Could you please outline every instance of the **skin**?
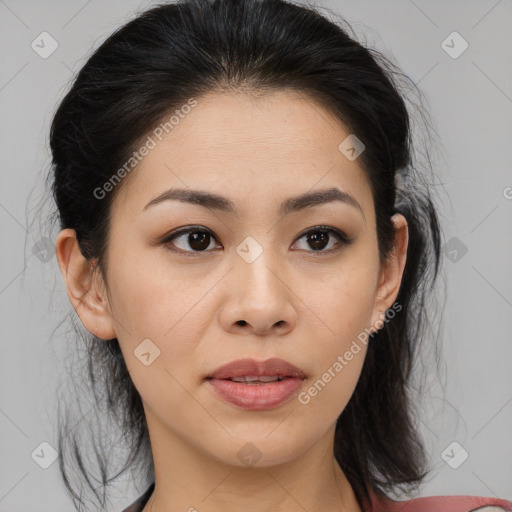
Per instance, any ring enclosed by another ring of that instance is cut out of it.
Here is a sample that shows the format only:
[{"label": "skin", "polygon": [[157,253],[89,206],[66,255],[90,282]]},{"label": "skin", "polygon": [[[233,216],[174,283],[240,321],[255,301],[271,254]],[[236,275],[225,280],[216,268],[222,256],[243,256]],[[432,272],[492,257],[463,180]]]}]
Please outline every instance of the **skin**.
[{"label": "skin", "polygon": [[[353,490],[333,455],[334,424],[355,390],[366,352],[366,345],[307,405],[299,402],[296,397],[279,407],[264,411],[243,410],[220,399],[202,379],[212,371],[233,359],[281,357],[302,369],[308,377],[300,392],[314,384],[366,328],[372,328],[396,299],[403,273],[408,238],[405,218],[397,213],[393,218],[396,229],[396,248],[384,265],[379,262],[373,201],[368,179],[357,159],[350,162],[337,147],[351,132],[313,100],[287,90],[258,98],[241,93],[212,93],[198,99],[198,105],[147,155],[124,181],[113,203],[106,283],[80,253],[73,230],[64,229],[57,238],[57,257],[70,300],[85,327],[101,339],[118,338],[129,372],[144,404],[154,458],[156,487],[143,512],[200,510],[205,511],[360,511]],[[237,215],[176,201],[166,201],[143,210],[147,203],[171,187],[207,190],[230,198],[239,210]],[[354,196],[364,212],[338,200],[280,217],[277,210],[283,200],[309,191],[336,187]],[[199,251],[186,235],[165,244],[160,242],[172,229],[197,225],[213,233],[206,251]],[[333,233],[317,252],[303,232],[321,224],[342,230],[355,241],[349,245],[339,244]],[[147,367],[133,354],[138,345],[147,337],[160,349],[160,355]],[[235,250],[250,235],[264,251],[249,264]],[[236,453],[249,442],[256,446],[262,457],[250,467]]]}]

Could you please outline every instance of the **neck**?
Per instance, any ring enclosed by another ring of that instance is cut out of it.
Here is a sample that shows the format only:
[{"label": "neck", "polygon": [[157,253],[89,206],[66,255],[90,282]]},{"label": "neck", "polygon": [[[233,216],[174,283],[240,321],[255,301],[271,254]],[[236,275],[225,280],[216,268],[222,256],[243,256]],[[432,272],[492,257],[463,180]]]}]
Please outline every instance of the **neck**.
[{"label": "neck", "polygon": [[194,512],[233,512],[245,509],[255,512],[318,512],[362,512],[352,488],[341,468],[333,456],[334,426],[317,442],[298,457],[283,463],[261,467],[250,467],[227,464],[210,457],[179,439],[169,435],[169,430],[159,431],[156,425],[149,429],[154,454],[155,488],[142,512],[166,512],[180,510]]}]

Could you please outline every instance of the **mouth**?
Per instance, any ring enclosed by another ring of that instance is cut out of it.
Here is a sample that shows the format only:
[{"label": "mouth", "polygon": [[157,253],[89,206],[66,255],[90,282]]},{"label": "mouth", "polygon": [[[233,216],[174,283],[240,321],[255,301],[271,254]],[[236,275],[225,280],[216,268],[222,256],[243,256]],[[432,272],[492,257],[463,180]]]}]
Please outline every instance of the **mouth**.
[{"label": "mouth", "polygon": [[258,361],[254,359],[241,359],[230,362],[220,367],[205,378],[207,379],[232,380],[236,382],[254,383],[263,382],[261,383],[271,382],[288,378],[300,378],[305,379],[306,375],[301,369],[290,363],[280,358],[272,358],[264,361]]},{"label": "mouth", "polygon": [[276,408],[288,402],[294,396],[298,394],[298,390],[302,387],[304,380],[297,377],[289,377],[268,382],[255,381],[249,382],[238,382],[231,379],[208,379],[207,382],[215,392],[217,396],[226,402],[239,408],[251,410],[264,410]]},{"label": "mouth", "polygon": [[231,362],[221,367],[209,375],[205,379],[221,399],[235,406],[251,410],[262,410],[275,408],[289,401],[303,384],[306,378],[305,372],[295,366],[281,359],[275,358],[261,362],[251,359],[245,359]]},{"label": "mouth", "polygon": [[285,376],[283,377],[276,375],[272,376],[248,376],[236,377],[224,379],[219,380],[229,380],[235,382],[242,383],[248,385],[259,385],[271,382],[277,382],[293,377]]}]

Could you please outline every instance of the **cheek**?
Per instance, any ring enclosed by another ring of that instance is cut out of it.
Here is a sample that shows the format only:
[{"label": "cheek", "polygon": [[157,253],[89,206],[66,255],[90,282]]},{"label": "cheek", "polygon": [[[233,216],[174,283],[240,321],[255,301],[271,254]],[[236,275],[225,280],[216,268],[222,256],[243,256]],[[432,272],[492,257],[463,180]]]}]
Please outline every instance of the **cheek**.
[{"label": "cheek", "polygon": [[[119,260],[120,264],[113,268],[109,277],[111,294],[114,299],[113,315],[115,319],[117,336],[127,364],[135,384],[153,396],[178,396],[180,389],[178,382],[185,382],[190,376],[188,370],[201,360],[200,340],[204,337],[205,328],[211,321],[211,313],[208,309],[210,303],[203,294],[213,286],[212,279],[207,277],[198,281],[191,280],[188,274],[182,270],[178,271],[168,265],[143,263],[134,254]],[[152,361],[149,366],[144,365],[142,354],[150,352],[146,358]],[[208,367],[207,363],[199,368]]]},{"label": "cheek", "polygon": [[[374,271],[366,271],[361,261],[360,265],[346,266],[344,271],[333,274],[328,282],[308,295],[308,304],[321,320],[315,330],[314,350],[311,354],[315,361],[314,374],[299,398],[299,402],[307,407],[308,414],[334,422],[349,401],[357,384],[365,359],[374,300],[376,278]],[[311,343],[307,350],[311,350]]]},{"label": "cheek", "polygon": [[[114,256],[111,260],[120,262],[111,268],[109,279],[113,299],[112,312],[114,316],[123,327],[119,332],[121,337],[129,336],[135,341],[140,338],[161,338],[172,331],[174,325],[181,319],[186,317],[187,313],[193,306],[195,295],[200,293],[200,290],[194,291],[189,282],[187,287],[183,286],[184,272],[179,272],[168,265],[164,266],[161,259],[150,258],[151,251],[138,255],[135,251],[128,255],[123,255],[118,253],[117,261]],[[111,253],[115,256],[116,252],[114,248]]]},{"label": "cheek", "polygon": [[322,283],[318,286],[311,286],[312,280],[307,283],[307,303],[322,321],[327,339],[331,340],[337,348],[344,348],[339,345],[356,337],[362,331],[370,325],[375,299],[378,267],[371,261],[359,260],[354,259],[353,263],[347,259],[342,266],[342,269],[333,269],[329,274],[321,276]]},{"label": "cheek", "polygon": [[345,408],[351,397],[357,384],[364,363],[367,346],[356,339],[352,340],[339,339],[338,343],[324,348],[323,352],[317,355],[317,368],[314,374],[308,381],[298,397],[298,401],[304,408],[304,415],[315,418],[324,425],[329,425],[334,423]]}]

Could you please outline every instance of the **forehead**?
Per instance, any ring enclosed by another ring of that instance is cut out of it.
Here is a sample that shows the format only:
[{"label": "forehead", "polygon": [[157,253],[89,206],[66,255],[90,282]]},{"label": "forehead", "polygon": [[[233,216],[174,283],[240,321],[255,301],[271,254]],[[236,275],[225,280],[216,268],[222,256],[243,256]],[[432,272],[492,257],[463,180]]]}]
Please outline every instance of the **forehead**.
[{"label": "forehead", "polygon": [[[312,98],[294,91],[284,90],[258,96],[245,93],[212,93],[195,99],[197,104],[179,117],[174,117],[178,122],[167,128],[160,140],[152,131],[148,134],[154,142],[153,147],[140,161],[119,192],[123,204],[129,204],[132,212],[140,212],[149,200],[171,187],[211,190],[230,197],[236,202],[242,197],[245,204],[253,198],[260,202],[273,198],[280,203],[285,196],[301,194],[308,190],[335,186],[357,197],[363,208],[370,207],[371,193],[365,172],[357,160],[349,160],[340,150],[339,146],[350,134],[347,128]],[[167,115],[161,122],[169,121]]]}]

